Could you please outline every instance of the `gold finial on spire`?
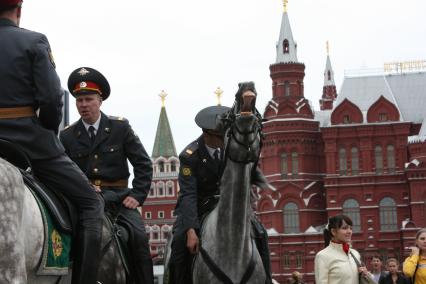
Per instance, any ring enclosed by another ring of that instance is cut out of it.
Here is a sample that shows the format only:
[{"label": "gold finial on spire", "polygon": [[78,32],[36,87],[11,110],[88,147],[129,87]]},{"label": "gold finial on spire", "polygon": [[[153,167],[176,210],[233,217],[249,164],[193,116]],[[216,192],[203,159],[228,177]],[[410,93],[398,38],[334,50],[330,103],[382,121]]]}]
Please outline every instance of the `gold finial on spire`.
[{"label": "gold finial on spire", "polygon": [[329,42],[327,39],[326,44],[327,57],[329,54]]},{"label": "gold finial on spire", "polygon": [[160,99],[161,98],[162,103],[162,107],[165,107],[165,99],[168,94],[167,94],[163,89],[159,95]]},{"label": "gold finial on spire", "polygon": [[215,93],[217,97],[218,103],[217,105],[220,106],[221,104],[221,97],[223,93],[223,90],[219,87],[217,87],[217,88],[214,93]]},{"label": "gold finial on spire", "polygon": [[287,11],[288,0],[283,0],[283,1],[284,12],[288,12]]}]

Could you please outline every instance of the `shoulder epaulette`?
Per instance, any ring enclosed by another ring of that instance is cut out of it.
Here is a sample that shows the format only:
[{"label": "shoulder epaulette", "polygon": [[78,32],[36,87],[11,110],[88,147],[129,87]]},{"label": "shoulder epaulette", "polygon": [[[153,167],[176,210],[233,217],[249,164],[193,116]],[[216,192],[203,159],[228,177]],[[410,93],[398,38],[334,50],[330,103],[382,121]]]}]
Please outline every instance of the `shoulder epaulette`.
[{"label": "shoulder epaulette", "polygon": [[110,120],[121,121],[125,122],[129,121],[127,119],[123,117],[111,116],[109,115],[108,117]]},{"label": "shoulder epaulette", "polygon": [[70,129],[76,125],[78,121],[75,122],[65,127],[62,131],[66,131]]},{"label": "shoulder epaulette", "polygon": [[195,141],[193,142],[186,147],[185,148],[181,153],[182,156],[190,157],[192,154],[198,150],[198,143],[199,142]]}]

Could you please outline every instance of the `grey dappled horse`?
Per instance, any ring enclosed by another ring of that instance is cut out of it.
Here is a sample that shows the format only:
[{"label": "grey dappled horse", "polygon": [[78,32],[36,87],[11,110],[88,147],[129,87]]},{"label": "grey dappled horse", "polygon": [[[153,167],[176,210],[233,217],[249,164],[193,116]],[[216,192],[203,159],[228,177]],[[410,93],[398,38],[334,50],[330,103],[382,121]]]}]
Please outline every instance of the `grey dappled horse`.
[{"label": "grey dappled horse", "polygon": [[[71,283],[71,275],[61,277],[60,280],[58,276],[37,276],[36,271],[41,257],[44,238],[45,238],[41,213],[37,203],[32,194],[25,186],[21,175],[17,168],[12,165],[8,162],[0,158],[0,283],[5,284],[18,284],[29,283],[33,284],[67,283]],[[113,243],[105,248],[105,253],[102,259],[98,274],[98,279],[101,284],[125,284],[126,282],[124,269],[117,251]],[[111,238],[109,231],[103,226],[103,236],[102,247],[105,247]]]},{"label": "grey dappled horse", "polygon": [[[224,142],[225,147],[224,168],[220,184],[220,199],[218,205],[205,219],[202,226],[201,241],[201,246],[211,259],[214,264],[234,283],[240,283],[246,274],[250,275],[246,282],[256,284],[265,283],[266,276],[261,258],[251,235],[251,217],[253,213],[250,201],[252,170],[256,165],[259,157],[261,134],[260,136],[261,118],[255,108],[256,97],[251,93],[237,100],[230,114]],[[198,254],[194,262],[193,275],[193,284],[216,283],[222,283],[206,264],[205,256]],[[253,270],[250,274],[249,269]]]}]

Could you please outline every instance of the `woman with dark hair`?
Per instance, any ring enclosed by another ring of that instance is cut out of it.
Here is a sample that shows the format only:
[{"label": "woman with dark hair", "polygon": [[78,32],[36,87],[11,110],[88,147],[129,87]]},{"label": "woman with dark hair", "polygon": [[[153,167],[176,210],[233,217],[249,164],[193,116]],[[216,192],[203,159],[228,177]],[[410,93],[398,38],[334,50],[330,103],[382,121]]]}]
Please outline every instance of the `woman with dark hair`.
[{"label": "woman with dark hair", "polygon": [[410,256],[406,258],[403,264],[403,271],[406,276],[411,279],[413,284],[426,284],[426,227],[418,231],[416,235],[415,246],[410,248],[411,250]]},{"label": "woman with dark hair", "polygon": [[348,217],[344,215],[338,215],[329,218],[328,224],[324,230],[324,236],[325,248],[319,252],[317,254],[315,258],[315,278],[316,284],[339,284],[343,283],[348,284],[359,284],[359,273],[367,274],[368,272],[365,266],[359,268],[354,258],[355,256],[360,263],[360,254],[355,250],[350,248],[350,244],[352,235],[352,220]]}]

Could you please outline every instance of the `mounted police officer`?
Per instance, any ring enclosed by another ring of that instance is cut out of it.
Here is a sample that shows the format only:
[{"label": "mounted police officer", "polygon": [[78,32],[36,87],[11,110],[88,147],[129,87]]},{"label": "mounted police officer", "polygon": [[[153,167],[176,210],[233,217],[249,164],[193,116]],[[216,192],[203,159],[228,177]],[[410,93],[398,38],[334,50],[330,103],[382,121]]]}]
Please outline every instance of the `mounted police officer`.
[{"label": "mounted police officer", "polygon": [[[169,264],[170,274],[170,283],[178,284],[185,284],[192,283],[191,274],[191,264],[193,256],[199,252],[199,240],[200,220],[203,215],[211,211],[217,203],[215,196],[219,195],[219,185],[222,169],[224,131],[218,122],[220,117],[226,114],[231,109],[223,106],[213,106],[202,109],[195,117],[195,122],[203,131],[202,135],[196,140],[187,146],[179,156],[180,162],[179,182],[180,190],[175,212],[177,216],[173,231],[173,240],[171,246],[172,250]],[[269,252],[266,231],[254,215],[252,219],[258,249],[263,261],[268,280],[267,283],[271,283]],[[258,168],[254,174],[253,182],[260,180],[263,185],[264,177]]]},{"label": "mounted police officer", "polygon": [[[129,240],[128,244],[134,273],[135,283],[142,283],[146,284],[153,283],[153,266],[144,224],[140,214],[136,208],[142,206],[150,189],[152,177],[152,163],[140,140],[131,127],[127,119],[105,115],[100,110],[101,105],[108,97],[110,93],[110,87],[106,78],[94,68],[83,67],[77,69],[70,74],[68,81],[68,88],[70,92],[76,99],[76,105],[81,118],[76,122],[61,132],[60,139],[65,148],[66,152],[87,176],[97,189],[102,192],[106,202],[106,211],[117,218],[117,223],[126,228],[129,233]],[[133,188],[128,188],[128,179],[130,175],[128,165],[128,159],[132,165],[134,173]]]},{"label": "mounted police officer", "polygon": [[56,71],[49,43],[45,35],[24,29],[19,28],[22,0],[0,0],[0,138],[10,141],[22,148],[31,161],[34,174],[50,189],[59,191],[69,199],[77,209],[79,214],[79,220],[74,259],[72,283],[95,284],[99,261],[103,212],[103,202],[80,169],[70,160],[56,135],[62,116],[62,100],[63,92]]}]

